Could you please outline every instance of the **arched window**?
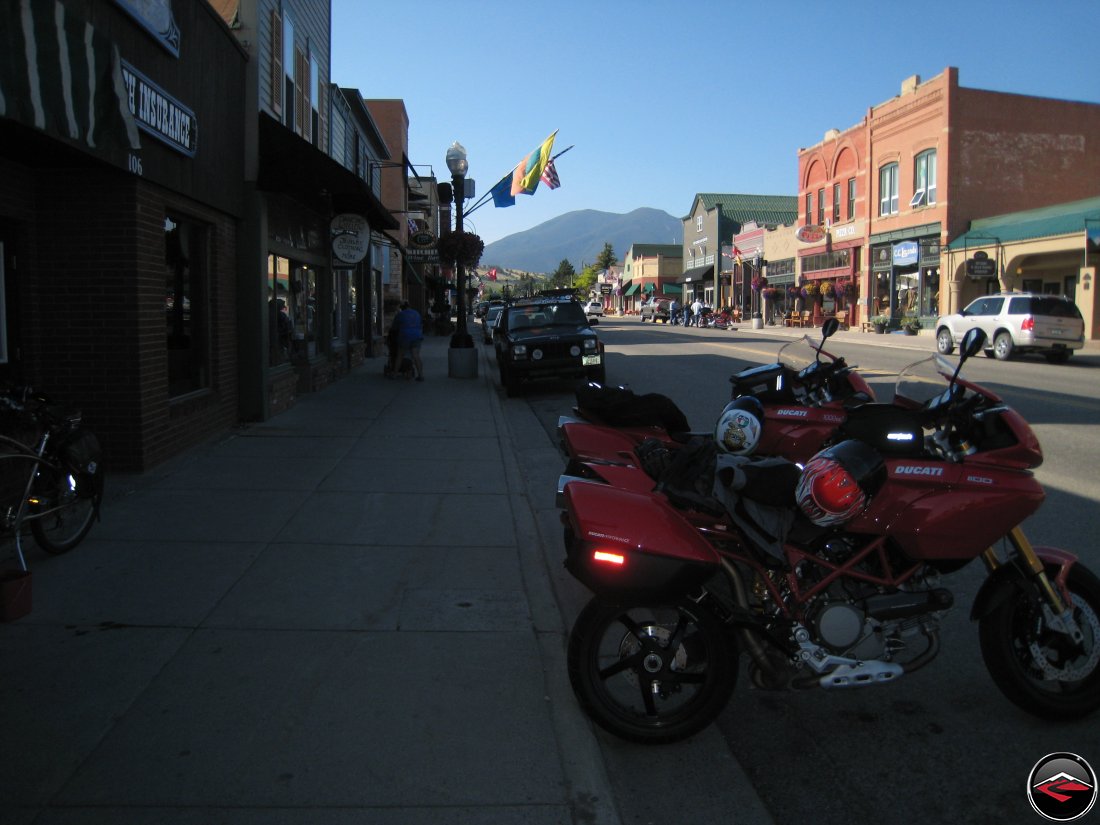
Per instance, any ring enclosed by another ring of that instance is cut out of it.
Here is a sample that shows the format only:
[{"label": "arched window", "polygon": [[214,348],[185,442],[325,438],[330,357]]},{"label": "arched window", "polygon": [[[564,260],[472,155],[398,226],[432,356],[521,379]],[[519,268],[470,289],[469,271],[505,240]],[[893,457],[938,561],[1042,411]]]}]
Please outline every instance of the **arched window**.
[{"label": "arched window", "polygon": [[936,204],[937,158],[935,150],[928,150],[917,155],[914,164],[914,194],[910,203],[911,207]]},{"label": "arched window", "polygon": [[880,168],[879,182],[880,204],[880,216],[897,214],[899,210],[898,203],[898,165],[895,161]]}]

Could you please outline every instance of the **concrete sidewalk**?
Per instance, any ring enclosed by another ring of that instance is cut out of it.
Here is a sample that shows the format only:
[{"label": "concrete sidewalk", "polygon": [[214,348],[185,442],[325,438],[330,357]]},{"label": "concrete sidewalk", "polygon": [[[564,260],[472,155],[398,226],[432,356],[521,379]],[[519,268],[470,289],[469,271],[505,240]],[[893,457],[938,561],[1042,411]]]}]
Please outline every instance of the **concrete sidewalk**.
[{"label": "concrete sidewalk", "polygon": [[377,359],[269,422],[247,426],[139,477],[112,478],[102,520],[83,544],[66,556],[50,557],[30,545],[34,610],[0,630],[0,824],[106,823],[117,825],[237,823],[617,823],[619,819],[593,729],[577,708],[565,674],[563,628],[487,351],[480,347],[477,379],[447,378],[447,338],[428,338],[423,349],[426,381],[386,380]]}]

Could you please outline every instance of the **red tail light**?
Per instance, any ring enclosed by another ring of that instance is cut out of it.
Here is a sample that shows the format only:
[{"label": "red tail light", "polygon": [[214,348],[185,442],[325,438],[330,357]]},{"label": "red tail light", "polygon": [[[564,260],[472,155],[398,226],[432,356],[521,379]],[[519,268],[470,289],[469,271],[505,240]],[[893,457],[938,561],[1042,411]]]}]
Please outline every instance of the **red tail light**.
[{"label": "red tail light", "polygon": [[593,561],[620,566],[624,564],[625,560],[625,556],[621,554],[602,550],[597,550],[593,552]]},{"label": "red tail light", "polygon": [[1021,329],[1024,331],[1032,331],[1035,325],[1034,318],[1030,316],[1024,318],[1021,324]]}]

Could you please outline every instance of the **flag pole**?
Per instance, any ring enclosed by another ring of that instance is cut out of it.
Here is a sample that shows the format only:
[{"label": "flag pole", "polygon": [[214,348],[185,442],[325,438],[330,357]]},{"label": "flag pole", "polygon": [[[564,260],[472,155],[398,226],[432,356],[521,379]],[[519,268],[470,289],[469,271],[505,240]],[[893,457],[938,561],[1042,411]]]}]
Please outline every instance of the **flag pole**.
[{"label": "flag pole", "polygon": [[466,215],[468,215],[487,202],[491,198],[492,190],[501,183],[511,178],[515,170],[519,166],[518,162],[515,167],[499,179],[496,183],[480,196],[473,206],[466,210]]}]

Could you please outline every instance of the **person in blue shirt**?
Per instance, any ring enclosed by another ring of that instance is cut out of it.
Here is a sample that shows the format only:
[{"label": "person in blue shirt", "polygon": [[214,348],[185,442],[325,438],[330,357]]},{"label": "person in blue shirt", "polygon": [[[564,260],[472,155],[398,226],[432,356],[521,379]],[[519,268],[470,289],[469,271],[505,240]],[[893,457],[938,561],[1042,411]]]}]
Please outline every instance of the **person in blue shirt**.
[{"label": "person in blue shirt", "polygon": [[400,310],[394,317],[391,328],[396,329],[400,358],[409,357],[413,364],[416,381],[423,381],[423,366],[420,353],[421,346],[423,339],[423,323],[420,313],[410,307],[408,301],[401,303]]}]

